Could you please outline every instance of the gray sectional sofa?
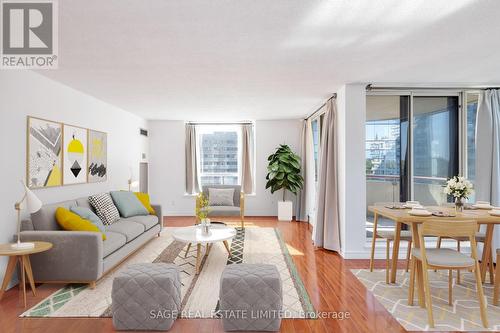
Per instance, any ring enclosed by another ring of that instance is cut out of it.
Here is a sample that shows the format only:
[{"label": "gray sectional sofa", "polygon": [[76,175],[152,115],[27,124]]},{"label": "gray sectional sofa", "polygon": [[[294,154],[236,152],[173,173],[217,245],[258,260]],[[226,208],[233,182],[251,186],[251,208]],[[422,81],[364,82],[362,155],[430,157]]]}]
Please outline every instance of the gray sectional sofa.
[{"label": "gray sectional sofa", "polygon": [[62,282],[87,283],[94,287],[97,280],[155,236],[160,234],[162,227],[162,215],[161,206],[152,205],[157,215],[135,216],[121,219],[106,228],[106,240],[102,240],[101,232],[68,231],[62,230],[56,221],[55,214],[57,207],[63,207],[68,209],[73,206],[84,206],[92,209],[87,197],[75,199],[53,204],[44,205],[40,211],[31,215],[31,219],[22,221],[20,237],[22,241],[45,241],[53,243],[53,248],[46,252],[30,256],[34,277],[37,282]]}]

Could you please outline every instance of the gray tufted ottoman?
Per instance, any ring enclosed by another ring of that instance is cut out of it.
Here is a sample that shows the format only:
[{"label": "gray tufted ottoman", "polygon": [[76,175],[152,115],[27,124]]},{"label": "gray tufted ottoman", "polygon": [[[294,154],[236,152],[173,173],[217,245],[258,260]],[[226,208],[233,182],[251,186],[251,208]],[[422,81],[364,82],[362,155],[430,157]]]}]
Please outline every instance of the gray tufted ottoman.
[{"label": "gray tufted ottoman", "polygon": [[260,264],[234,264],[226,266],[222,274],[220,285],[220,311],[223,322],[224,330],[229,331],[239,330],[240,331],[278,331],[281,323],[281,313],[283,300],[281,279],[278,271],[274,265]]},{"label": "gray tufted ottoman", "polygon": [[176,265],[172,264],[158,263],[142,263],[128,266],[125,271],[114,278],[112,289],[112,302],[113,324],[117,330],[166,330],[170,329],[180,310],[181,300],[181,287],[179,271]]}]

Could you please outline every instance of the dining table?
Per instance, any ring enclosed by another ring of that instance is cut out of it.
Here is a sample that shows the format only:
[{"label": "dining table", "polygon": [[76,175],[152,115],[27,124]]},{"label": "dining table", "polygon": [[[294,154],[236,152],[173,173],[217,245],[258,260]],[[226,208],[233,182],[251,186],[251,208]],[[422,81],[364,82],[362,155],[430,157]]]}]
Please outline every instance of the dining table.
[{"label": "dining table", "polygon": [[[489,210],[483,209],[477,209],[472,207],[464,208],[462,212],[457,212],[455,207],[435,206],[426,206],[426,210],[434,214],[429,216],[418,216],[410,214],[411,208],[406,208],[402,205],[379,205],[369,206],[368,210],[374,214],[373,235],[376,235],[379,216],[395,221],[395,236],[393,245],[390,278],[391,283],[396,283],[397,268],[401,231],[403,225],[407,225],[411,230],[413,246],[418,249],[421,246],[418,235],[418,225],[428,220],[448,220],[451,224],[455,221],[476,221],[478,225],[486,225],[484,249],[490,249],[495,225],[500,223],[500,216],[491,215]],[[480,267],[482,282],[484,283],[488,266],[492,260],[491,255],[491,251],[483,250]],[[372,238],[372,251],[375,249],[376,237]],[[373,262],[369,265],[373,266]]]}]

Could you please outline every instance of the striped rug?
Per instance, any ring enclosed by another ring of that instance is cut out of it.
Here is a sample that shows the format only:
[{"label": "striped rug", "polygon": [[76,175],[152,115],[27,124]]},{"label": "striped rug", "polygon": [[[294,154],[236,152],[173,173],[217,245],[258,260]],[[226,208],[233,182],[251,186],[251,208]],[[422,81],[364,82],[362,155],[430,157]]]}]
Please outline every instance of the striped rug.
[{"label": "striped rug", "polygon": [[181,291],[182,301],[181,318],[217,318],[217,313],[220,275],[226,265],[242,263],[264,263],[276,265],[280,273],[283,284],[283,304],[284,316],[290,318],[309,318],[314,317],[314,310],[285,243],[277,229],[256,227],[237,228],[237,234],[230,244],[231,255],[230,259],[222,243],[214,244],[208,257],[204,257],[200,274],[195,276],[196,247],[192,246],[186,256],[187,245],[174,240],[171,235],[174,228],[166,227],[162,232],[161,236],[155,238],[129,258],[116,269],[101,279],[93,291],[85,285],[70,284],[59,290],[22,314],[21,317],[111,317],[111,292],[113,278],[132,263],[155,262],[174,263],[181,269]]}]

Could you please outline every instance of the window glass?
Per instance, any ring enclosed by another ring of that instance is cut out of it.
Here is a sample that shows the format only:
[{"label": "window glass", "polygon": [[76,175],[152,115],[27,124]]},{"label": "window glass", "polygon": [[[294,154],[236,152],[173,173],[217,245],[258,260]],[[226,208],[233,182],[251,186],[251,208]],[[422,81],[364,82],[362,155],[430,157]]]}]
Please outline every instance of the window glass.
[{"label": "window glass", "polygon": [[240,183],[240,163],[241,131],[239,126],[221,125],[199,125],[197,129],[198,142],[200,161],[199,171],[200,175],[201,185],[235,185]]}]

